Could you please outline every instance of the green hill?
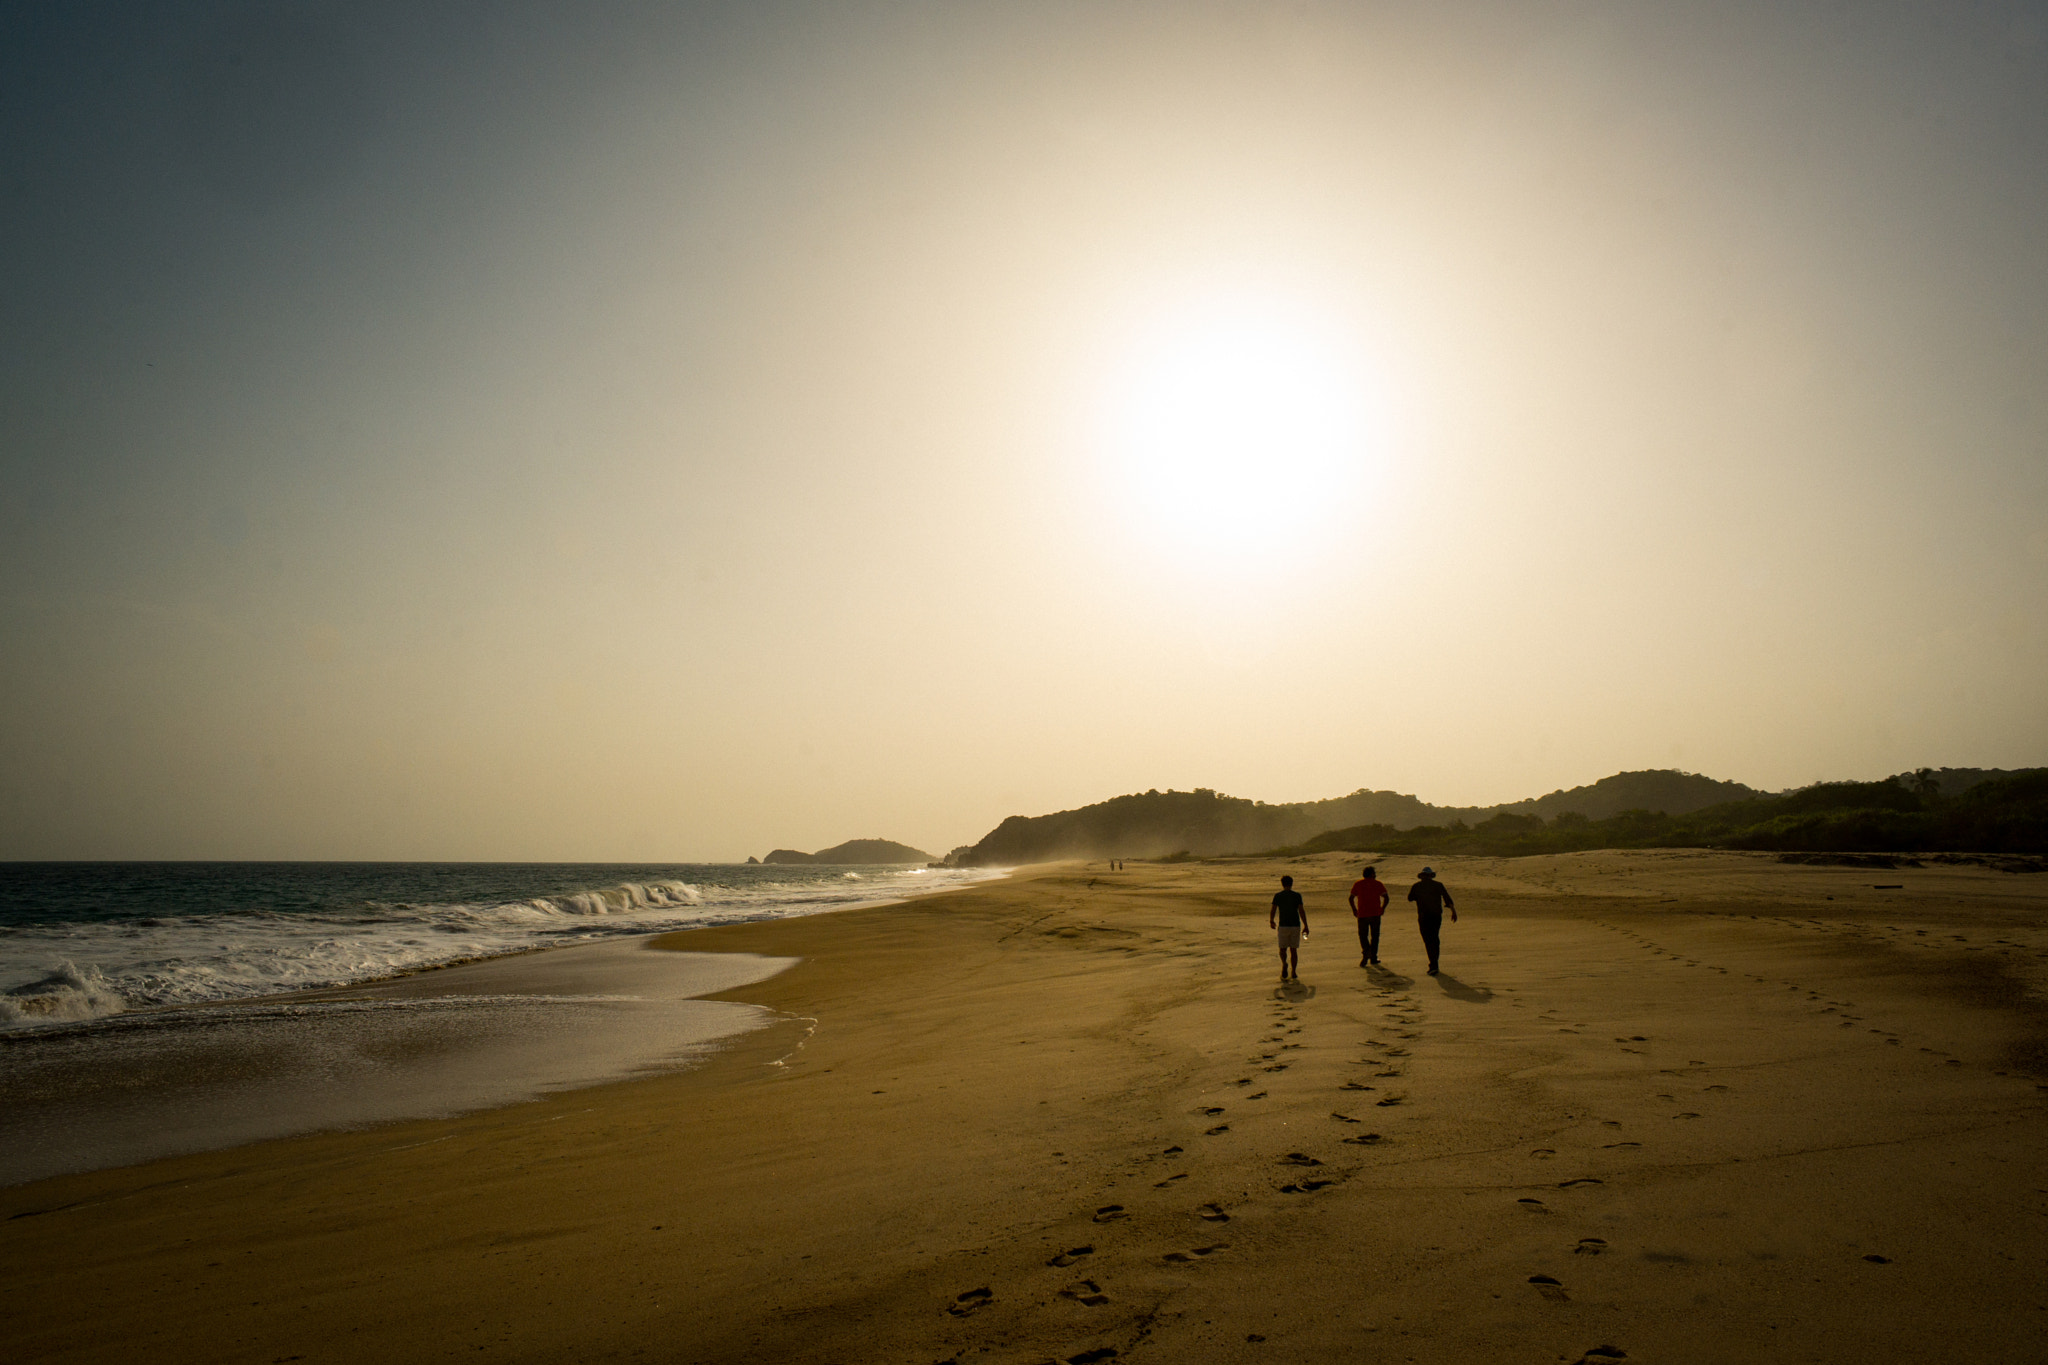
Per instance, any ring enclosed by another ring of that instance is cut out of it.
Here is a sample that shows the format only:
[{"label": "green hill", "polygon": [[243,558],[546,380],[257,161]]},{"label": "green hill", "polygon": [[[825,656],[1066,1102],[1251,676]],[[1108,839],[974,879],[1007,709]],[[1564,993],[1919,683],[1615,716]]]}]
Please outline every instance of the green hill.
[{"label": "green hill", "polygon": [[1647,770],[1615,774],[1592,784],[1494,808],[1484,814],[1534,815],[1549,819],[1572,812],[1594,820],[1604,820],[1629,810],[1650,810],[1678,816],[1719,804],[1761,795],[1745,785],[1674,770]]},{"label": "green hill", "polygon": [[1825,852],[2048,854],[2048,770],[1924,769],[1883,781],[1823,783],[1775,795],[1691,773],[1660,769],[1616,774],[1593,784],[1489,808],[1435,807],[1408,795],[1363,790],[1325,801],[1271,805],[1203,790],[1136,793],[1048,816],[1009,817],[976,844],[955,849],[945,861],[954,866],[1007,866],[1075,858],[1202,856],[1280,852],[1465,853],[1504,856],[1610,847],[1716,847]]},{"label": "green hill", "polygon": [[1636,805],[1682,814],[1732,797],[1757,795],[1747,786],[1674,771],[1647,771],[1613,775],[1594,784],[1504,806],[1477,808],[1436,807],[1408,794],[1362,789],[1342,797],[1304,803],[1270,804],[1223,795],[1209,789],[1129,794],[1073,810],[1035,817],[1011,816],[975,844],[953,850],[946,862],[961,866],[1007,866],[1072,858],[1159,857],[1182,851],[1209,857],[1296,844],[1329,830],[1371,825],[1397,830],[1485,819],[1506,811],[1579,812],[1590,817],[1609,815]]},{"label": "green hill", "polygon": [[1823,783],[1775,795],[1760,794],[1679,814],[1631,809],[1597,821],[1569,812],[1547,821],[1536,815],[1505,812],[1474,824],[1461,822],[1399,829],[1383,824],[1328,831],[1283,851],[1294,853],[1334,851],[1511,856],[1605,848],[1700,847],[1771,850],[1788,853],[2048,855],[2048,769],[2033,769],[1945,784],[1933,769],[1878,782]]}]

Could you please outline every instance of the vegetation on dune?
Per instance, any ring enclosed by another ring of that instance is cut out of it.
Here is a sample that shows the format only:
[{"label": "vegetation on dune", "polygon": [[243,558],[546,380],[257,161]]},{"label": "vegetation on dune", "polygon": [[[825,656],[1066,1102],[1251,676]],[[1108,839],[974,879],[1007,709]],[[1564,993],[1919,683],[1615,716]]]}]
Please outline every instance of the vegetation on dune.
[{"label": "vegetation on dune", "polygon": [[1539,816],[1504,812],[1473,825],[1460,821],[1401,830],[1382,823],[1329,831],[1277,852],[1293,854],[1344,851],[1402,854],[1513,856],[1610,848],[1714,848],[1853,853],[1941,852],[2048,855],[2048,768],[1994,777],[1947,796],[1938,777],[1927,770],[1886,781],[1823,783],[1774,796],[1758,795],[1678,815],[1636,808],[1597,821],[1569,811],[1547,821]]}]

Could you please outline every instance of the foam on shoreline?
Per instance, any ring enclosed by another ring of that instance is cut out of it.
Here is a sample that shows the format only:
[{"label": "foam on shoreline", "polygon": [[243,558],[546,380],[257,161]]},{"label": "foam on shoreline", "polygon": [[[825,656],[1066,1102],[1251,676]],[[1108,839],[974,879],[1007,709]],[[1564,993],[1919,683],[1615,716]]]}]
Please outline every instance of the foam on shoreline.
[{"label": "foam on shoreline", "polygon": [[719,1043],[775,1022],[774,1010],[695,998],[767,979],[797,960],[745,954],[648,951],[646,938],[503,957],[343,990],[305,992],[253,1001],[126,1013],[82,1026],[0,1035],[0,1186],[320,1130],[441,1116],[521,1102],[541,1095],[689,1065]]}]

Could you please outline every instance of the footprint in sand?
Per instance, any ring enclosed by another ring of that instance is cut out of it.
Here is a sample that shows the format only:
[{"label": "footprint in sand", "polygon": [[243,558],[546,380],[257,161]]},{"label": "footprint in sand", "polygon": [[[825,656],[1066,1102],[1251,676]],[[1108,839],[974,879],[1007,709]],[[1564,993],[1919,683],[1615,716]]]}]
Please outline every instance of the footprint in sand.
[{"label": "footprint in sand", "polygon": [[958,1294],[954,1303],[947,1308],[948,1313],[957,1317],[964,1317],[986,1306],[993,1300],[992,1288],[982,1287]]},{"label": "footprint in sand", "polygon": [[1615,1346],[1602,1344],[1588,1349],[1575,1365],[1606,1365],[1610,1362],[1627,1358],[1627,1352]]},{"label": "footprint in sand", "polygon": [[1187,1263],[1197,1259],[1209,1256],[1226,1249],[1228,1245],[1219,1243],[1190,1249],[1184,1252],[1179,1251],[1167,1253],[1161,1258],[1166,1261],[1177,1263]]},{"label": "footprint in sand", "polygon": [[1321,1161],[1307,1154],[1299,1152],[1293,1152],[1279,1159],[1279,1164],[1313,1167],[1324,1165]]},{"label": "footprint in sand", "polygon": [[1593,1255],[1605,1254],[1609,1246],[1604,1239],[1593,1237],[1581,1238],[1574,1248],[1574,1254]]},{"label": "footprint in sand", "polygon": [[1246,1096],[1246,1100],[1259,1100],[1268,1097],[1268,1092],[1260,1091]]},{"label": "footprint in sand", "polygon": [[1094,1253],[1093,1245],[1083,1245],[1058,1254],[1046,1262],[1048,1266],[1063,1268],[1073,1265],[1082,1258]]},{"label": "footprint in sand", "polygon": [[1099,1347],[1065,1358],[1065,1365],[1094,1365],[1098,1362],[1115,1358],[1119,1354],[1115,1347]]},{"label": "footprint in sand", "polygon": [[1560,1282],[1553,1277],[1542,1274],[1528,1276],[1528,1283],[1535,1286],[1546,1299],[1557,1302],[1568,1302],[1569,1297]]},{"label": "footprint in sand", "polygon": [[1390,1096],[1376,1101],[1376,1107],[1389,1107],[1401,1104],[1404,1097],[1400,1096]]},{"label": "footprint in sand", "polygon": [[1332,1111],[1330,1117],[1335,1120],[1345,1123],[1356,1124],[1362,1122],[1360,1119],[1347,1115],[1338,1112]]},{"label": "footprint in sand", "polygon": [[1101,1291],[1100,1287],[1094,1280],[1081,1280],[1058,1291],[1059,1295],[1089,1306],[1101,1306],[1110,1302],[1109,1297]]},{"label": "footprint in sand", "polygon": [[1213,1136],[1229,1132],[1229,1125],[1221,1124],[1204,1131],[1204,1136]]},{"label": "footprint in sand", "polygon": [[1338,1088],[1342,1091],[1371,1091],[1376,1088],[1357,1082],[1348,1082]]},{"label": "footprint in sand", "polygon": [[1583,1177],[1559,1182],[1558,1189],[1568,1189],[1592,1185],[1599,1185],[1605,1182],[1597,1178]]},{"label": "footprint in sand", "polygon": [[1383,1140],[1379,1133],[1366,1133],[1342,1139],[1344,1143],[1352,1145],[1375,1145]]},{"label": "footprint in sand", "polygon": [[1405,1074],[1398,1068],[1375,1073],[1375,1078],[1397,1078]]},{"label": "footprint in sand", "polygon": [[1263,1072],[1272,1073],[1279,1072],[1288,1069],[1288,1064],[1284,1063],[1279,1063],[1262,1068]]},{"label": "footprint in sand", "polygon": [[1170,1156],[1182,1153],[1184,1149],[1177,1145],[1172,1145],[1161,1154]]},{"label": "footprint in sand", "polygon": [[1315,1192],[1335,1184],[1334,1180],[1323,1179],[1319,1180],[1305,1180],[1281,1187],[1280,1193],[1298,1193]]},{"label": "footprint in sand", "polygon": [[1198,1207],[1196,1211],[1197,1216],[1206,1221],[1217,1222],[1228,1222],[1231,1216],[1215,1203],[1208,1203]]},{"label": "footprint in sand", "polygon": [[1534,1149],[1531,1153],[1532,1156],[1540,1159],[1547,1159],[1556,1155],[1555,1149]]},{"label": "footprint in sand", "polygon": [[1119,1220],[1129,1216],[1123,1205],[1109,1205],[1097,1209],[1091,1220],[1097,1223],[1106,1223]]},{"label": "footprint in sand", "polygon": [[1688,1111],[1676,1114],[1671,1117],[1678,1119],[1683,1119],[1687,1120],[1700,1118],[1700,1114]]},{"label": "footprint in sand", "polygon": [[1715,1084],[1703,1088],[1703,1093],[1721,1092],[1725,1092],[1729,1090],[1729,1086],[1722,1084]]},{"label": "footprint in sand", "polygon": [[1187,1173],[1182,1172],[1154,1184],[1153,1188],[1166,1188],[1174,1183],[1188,1178]]},{"label": "footprint in sand", "polygon": [[1240,1086],[1248,1085],[1253,1083],[1253,1078],[1247,1077],[1238,1079],[1231,1083]]},{"label": "footprint in sand", "polygon": [[1530,1212],[1548,1213],[1543,1200],[1531,1197],[1520,1197],[1516,1202]]},{"label": "footprint in sand", "polygon": [[1221,1107],[1204,1107],[1193,1111],[1208,1116],[1220,1115],[1226,1111]]}]

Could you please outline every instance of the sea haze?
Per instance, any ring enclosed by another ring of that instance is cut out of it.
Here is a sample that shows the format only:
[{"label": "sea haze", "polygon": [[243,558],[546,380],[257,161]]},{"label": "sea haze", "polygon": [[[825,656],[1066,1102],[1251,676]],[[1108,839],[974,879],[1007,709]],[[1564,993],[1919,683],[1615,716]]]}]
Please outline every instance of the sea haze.
[{"label": "sea haze", "polygon": [[419,969],[596,939],[829,911],[935,890],[989,873],[901,866],[763,866],[715,864],[238,863],[0,863],[0,1030],[18,1033],[86,1025],[137,1009],[236,1001],[300,990],[349,986]]}]

